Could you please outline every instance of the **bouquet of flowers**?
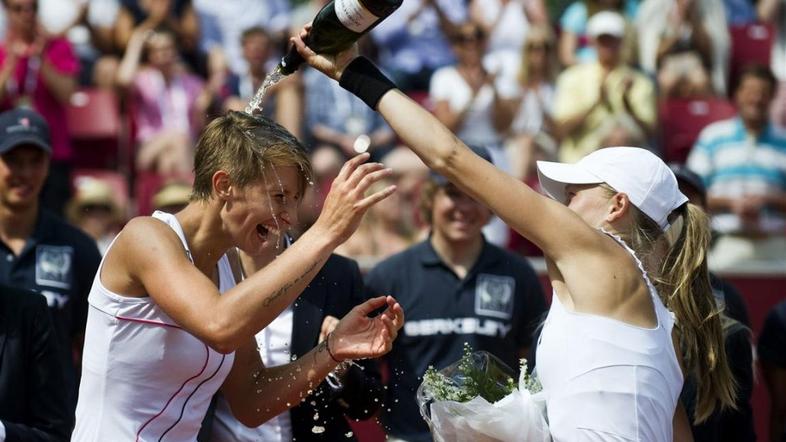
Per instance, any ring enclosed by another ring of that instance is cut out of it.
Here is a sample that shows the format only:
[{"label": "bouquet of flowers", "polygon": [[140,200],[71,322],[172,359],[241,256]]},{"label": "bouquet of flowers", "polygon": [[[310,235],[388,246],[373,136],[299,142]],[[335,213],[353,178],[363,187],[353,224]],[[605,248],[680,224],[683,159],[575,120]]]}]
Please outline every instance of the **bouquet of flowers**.
[{"label": "bouquet of flowers", "polygon": [[545,416],[545,399],[537,379],[527,374],[526,360],[522,359],[521,373],[517,384],[513,379],[514,371],[493,355],[483,351],[473,352],[471,347],[465,343],[463,356],[459,361],[439,371],[429,367],[417,392],[417,400],[421,414],[428,424],[436,442],[507,442],[511,441],[534,442],[550,442],[551,438]]}]

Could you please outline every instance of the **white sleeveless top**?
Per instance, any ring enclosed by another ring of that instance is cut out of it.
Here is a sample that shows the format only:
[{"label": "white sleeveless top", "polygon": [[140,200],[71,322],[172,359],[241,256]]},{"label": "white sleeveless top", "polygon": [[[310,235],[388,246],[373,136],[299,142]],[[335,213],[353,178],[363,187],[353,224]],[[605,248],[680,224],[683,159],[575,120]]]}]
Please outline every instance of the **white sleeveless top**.
[{"label": "white sleeveless top", "polygon": [[[231,369],[235,353],[224,355],[216,352],[177,324],[148,297],[129,297],[114,293],[105,288],[100,279],[102,260],[89,295],[89,308],[82,366],[82,375],[76,414],[76,425],[71,441],[99,442],[110,441],[195,441],[196,437],[212,397],[220,387]],[[170,226],[178,235],[190,260],[191,255],[181,227],[173,215],[157,211],[153,216]],[[220,288],[222,292],[234,285],[230,264],[225,257],[218,262]]]},{"label": "white sleeveless top", "polygon": [[658,325],[651,329],[639,327],[606,317],[570,311],[563,306],[555,294],[538,344],[536,370],[547,397],[547,412],[550,430],[554,441],[633,441],[672,442],[672,421],[683,382],[683,377],[674,348],[671,334],[675,317],[663,304],[640,262],[631,249],[616,236],[610,235],[632,254],[646,282],[655,307]]}]

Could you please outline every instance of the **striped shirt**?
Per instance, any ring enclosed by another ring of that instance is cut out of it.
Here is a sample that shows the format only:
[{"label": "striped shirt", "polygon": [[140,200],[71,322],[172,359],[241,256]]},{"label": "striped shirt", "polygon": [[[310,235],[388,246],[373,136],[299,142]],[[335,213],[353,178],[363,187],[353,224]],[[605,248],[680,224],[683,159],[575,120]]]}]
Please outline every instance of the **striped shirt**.
[{"label": "striped shirt", "polygon": [[[701,176],[707,188],[708,197],[738,198],[767,195],[786,191],[786,131],[769,124],[759,136],[755,137],[748,133],[739,117],[710,124],[702,131],[687,161],[687,166]],[[783,232],[786,227],[786,216],[773,208],[765,208],[759,217],[759,230],[763,232]],[[713,216],[713,228],[720,233],[733,233],[741,231],[742,223],[737,215],[730,213],[720,213]]]}]

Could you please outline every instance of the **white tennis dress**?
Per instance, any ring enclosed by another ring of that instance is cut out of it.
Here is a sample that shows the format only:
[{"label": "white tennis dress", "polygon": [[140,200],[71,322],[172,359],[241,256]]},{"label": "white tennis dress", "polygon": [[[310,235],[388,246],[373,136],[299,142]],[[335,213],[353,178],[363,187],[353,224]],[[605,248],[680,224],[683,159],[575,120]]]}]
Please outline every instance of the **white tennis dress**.
[{"label": "white tennis dress", "polygon": [[651,329],[639,327],[606,317],[569,311],[561,303],[555,293],[542,333],[537,352],[536,370],[547,397],[547,413],[550,428],[554,442],[613,441],[672,442],[672,421],[683,382],[683,377],[671,338],[674,316],[663,304],[640,262],[631,249],[618,238],[610,235],[632,254],[645,280],[654,304],[658,325]]},{"label": "white tennis dress", "polygon": [[[128,297],[108,291],[100,279],[102,263],[95,278],[88,298],[89,308],[82,366],[82,375],[76,414],[76,425],[71,441],[88,442],[123,441],[194,441],[212,397],[223,383],[233,364],[234,353],[225,355],[218,353],[174,322],[150,297]],[[173,215],[157,211],[153,216],[170,226],[181,240],[190,259],[191,255],[181,227]],[[225,256],[218,263],[220,286],[222,292],[234,285],[231,269]]]}]

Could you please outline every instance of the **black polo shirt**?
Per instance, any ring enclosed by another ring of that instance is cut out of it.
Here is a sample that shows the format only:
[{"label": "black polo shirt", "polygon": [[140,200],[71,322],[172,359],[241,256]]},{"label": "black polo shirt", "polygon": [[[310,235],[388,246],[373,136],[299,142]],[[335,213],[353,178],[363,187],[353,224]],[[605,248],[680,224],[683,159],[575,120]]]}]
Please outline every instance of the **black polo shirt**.
[{"label": "black polo shirt", "polygon": [[0,240],[0,283],[37,292],[45,296],[51,313],[58,343],[69,366],[73,366],[71,359],[71,344],[74,337],[85,332],[87,305],[87,297],[101,258],[95,241],[79,230],[45,209],[41,209],[33,232],[17,258],[5,243]]},{"label": "black polo shirt", "polygon": [[546,310],[542,288],[535,272],[524,258],[485,242],[478,260],[464,279],[460,278],[441,261],[429,239],[381,262],[367,276],[367,297],[388,294],[394,296],[404,309],[406,321],[391,351],[386,357],[390,372],[386,402],[383,408],[383,418],[386,429],[391,435],[411,441],[431,440],[427,426],[420,415],[415,399],[415,393],[428,366],[432,365],[440,369],[455,362],[461,357],[464,343],[468,342],[476,350],[484,350],[494,354],[514,369],[518,369],[520,349],[528,347],[533,343],[532,335]]}]

